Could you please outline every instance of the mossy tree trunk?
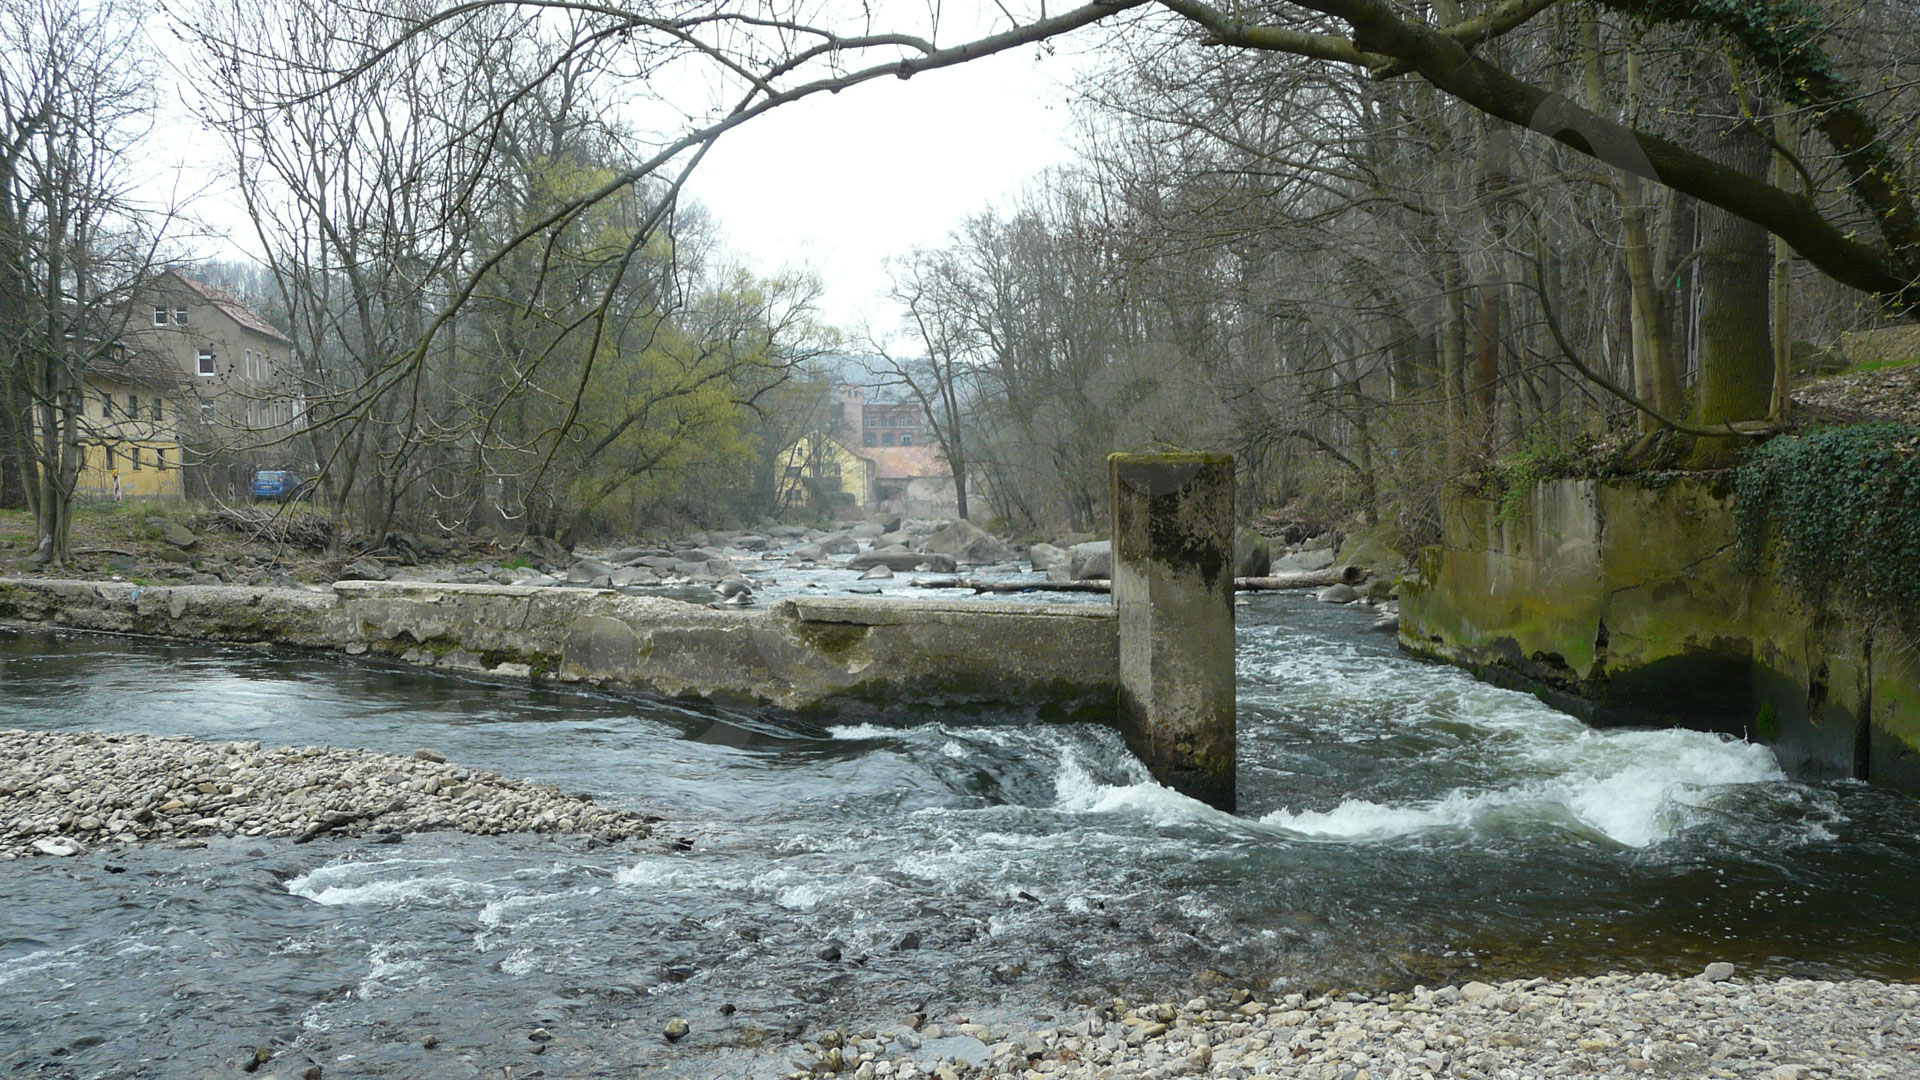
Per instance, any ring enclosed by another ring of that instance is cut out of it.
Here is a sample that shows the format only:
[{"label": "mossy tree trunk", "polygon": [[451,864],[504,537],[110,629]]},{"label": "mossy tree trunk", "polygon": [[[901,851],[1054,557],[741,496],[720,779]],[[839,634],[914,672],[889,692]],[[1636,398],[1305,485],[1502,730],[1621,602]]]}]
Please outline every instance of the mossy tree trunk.
[{"label": "mossy tree trunk", "polygon": [[[1765,419],[1771,411],[1774,367],[1770,328],[1771,258],[1769,235],[1763,228],[1715,207],[1701,208],[1700,276],[1703,292],[1699,332],[1700,347],[1697,422],[1702,426]],[[1719,161],[1749,177],[1767,177],[1771,150],[1751,123],[1738,123],[1725,132],[1714,152]],[[1701,439],[1693,457],[1695,465],[1723,464],[1743,439]]]}]

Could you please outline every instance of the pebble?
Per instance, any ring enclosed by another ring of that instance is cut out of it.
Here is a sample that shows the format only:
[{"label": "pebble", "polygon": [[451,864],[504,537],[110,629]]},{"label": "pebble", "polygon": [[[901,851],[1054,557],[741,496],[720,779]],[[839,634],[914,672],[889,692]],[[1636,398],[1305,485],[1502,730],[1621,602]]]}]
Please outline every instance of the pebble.
[{"label": "pebble", "polygon": [[331,833],[386,836],[441,828],[485,835],[513,832],[586,833],[608,840],[646,838],[651,832],[643,815],[596,804],[586,797],[564,794],[559,788],[462,768],[429,749],[409,756],[327,747],[263,748],[258,741],[211,743],[184,737],[0,730],[0,857],[79,855],[100,844],[164,842],[180,848],[204,847],[213,836],[316,838]]},{"label": "pebble", "polygon": [[[1135,1078],[1276,1076],[1309,1080],[1423,1080],[1427,1078],[1698,1077],[1725,1080],[1911,1080],[1920,1073],[1920,985],[1860,980],[1734,980],[1732,965],[1714,964],[1700,978],[1618,974],[1558,981],[1537,978],[1369,996],[1313,997],[1297,994],[1260,1002],[1243,990],[1226,999],[1131,1005],[1119,1000],[1080,1019],[1068,1016],[1035,1031],[995,1030],[984,1064],[974,1055],[905,1055],[914,1043],[900,1038],[862,1061],[856,1076],[1086,1080]],[[794,1078],[851,1067],[854,1051],[837,1049]],[[965,1033],[985,1030],[960,1020],[954,1026]],[[945,1034],[940,1024],[928,1024],[929,1039]]]}]

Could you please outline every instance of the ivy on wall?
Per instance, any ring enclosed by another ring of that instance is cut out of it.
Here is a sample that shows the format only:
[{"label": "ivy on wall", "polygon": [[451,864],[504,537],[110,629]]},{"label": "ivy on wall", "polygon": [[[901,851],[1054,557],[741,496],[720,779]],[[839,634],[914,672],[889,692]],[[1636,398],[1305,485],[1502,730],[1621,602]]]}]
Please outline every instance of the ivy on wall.
[{"label": "ivy on wall", "polygon": [[1920,429],[1896,423],[1819,430],[1802,436],[1776,438],[1758,449],[1736,473],[1736,504],[1743,557],[1757,570],[1770,550],[1777,550],[1779,565],[1814,604],[1840,600],[1897,613],[1910,626],[1920,625],[1920,506]]}]

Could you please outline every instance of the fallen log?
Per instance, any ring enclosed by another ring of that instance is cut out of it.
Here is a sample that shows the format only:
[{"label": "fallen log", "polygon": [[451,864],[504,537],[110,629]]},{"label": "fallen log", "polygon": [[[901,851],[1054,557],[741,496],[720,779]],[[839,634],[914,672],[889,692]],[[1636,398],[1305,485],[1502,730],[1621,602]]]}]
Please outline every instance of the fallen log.
[{"label": "fallen log", "polygon": [[1356,585],[1367,576],[1364,567],[1350,565],[1315,571],[1303,571],[1263,577],[1236,578],[1236,591],[1271,591],[1316,588],[1339,584]]},{"label": "fallen log", "polygon": [[976,594],[983,593],[1005,594],[1037,591],[1048,592],[1078,592],[1105,593],[1111,591],[1110,580],[1100,579],[1066,582],[1040,581],[1018,582],[998,581],[964,578],[931,578],[914,580],[911,586],[919,588],[963,588],[973,590]]},{"label": "fallen log", "polygon": [[[1111,580],[1100,579],[1066,582],[1040,581],[993,581],[960,577],[946,578],[915,579],[911,584],[916,588],[970,589],[976,593],[1009,594],[1027,592],[1075,592],[1106,593],[1111,591]],[[1270,576],[1235,578],[1236,591],[1250,592],[1309,589],[1338,584],[1357,584],[1366,577],[1365,569],[1358,566],[1344,566],[1315,571],[1303,571]]]}]

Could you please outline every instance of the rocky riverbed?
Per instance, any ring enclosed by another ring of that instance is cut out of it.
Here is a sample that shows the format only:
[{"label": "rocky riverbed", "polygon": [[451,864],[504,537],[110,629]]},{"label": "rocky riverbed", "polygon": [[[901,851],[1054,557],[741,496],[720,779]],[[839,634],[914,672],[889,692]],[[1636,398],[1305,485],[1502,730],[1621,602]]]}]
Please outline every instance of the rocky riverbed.
[{"label": "rocky riverbed", "polygon": [[1268,1002],[1241,991],[1222,1000],[1194,999],[1183,1004],[1112,1005],[1052,1027],[1002,1031],[964,1021],[890,1033],[827,1031],[794,1052],[795,1077],[843,1072],[861,1080],[926,1076],[949,1080],[991,1077],[1132,1078],[1284,1076],[1301,1080],[1408,1080],[1412,1078],[1663,1077],[1809,1080],[1920,1077],[1920,986],[1872,981],[1748,981],[1734,977],[1732,964],[1715,964],[1691,979],[1649,974],[1468,984],[1382,995],[1290,996]]},{"label": "rocky riverbed", "polygon": [[209,743],[183,737],[0,730],[0,857],[76,855],[96,846],[150,841],[199,846],[214,836],[295,837],[297,843],[330,833],[399,835],[424,830],[449,829],[478,834],[521,832],[585,833],[610,841],[648,837],[649,819],[633,812],[596,805],[589,797],[461,766],[426,748],[409,756],[326,747],[263,748],[258,741]]}]

